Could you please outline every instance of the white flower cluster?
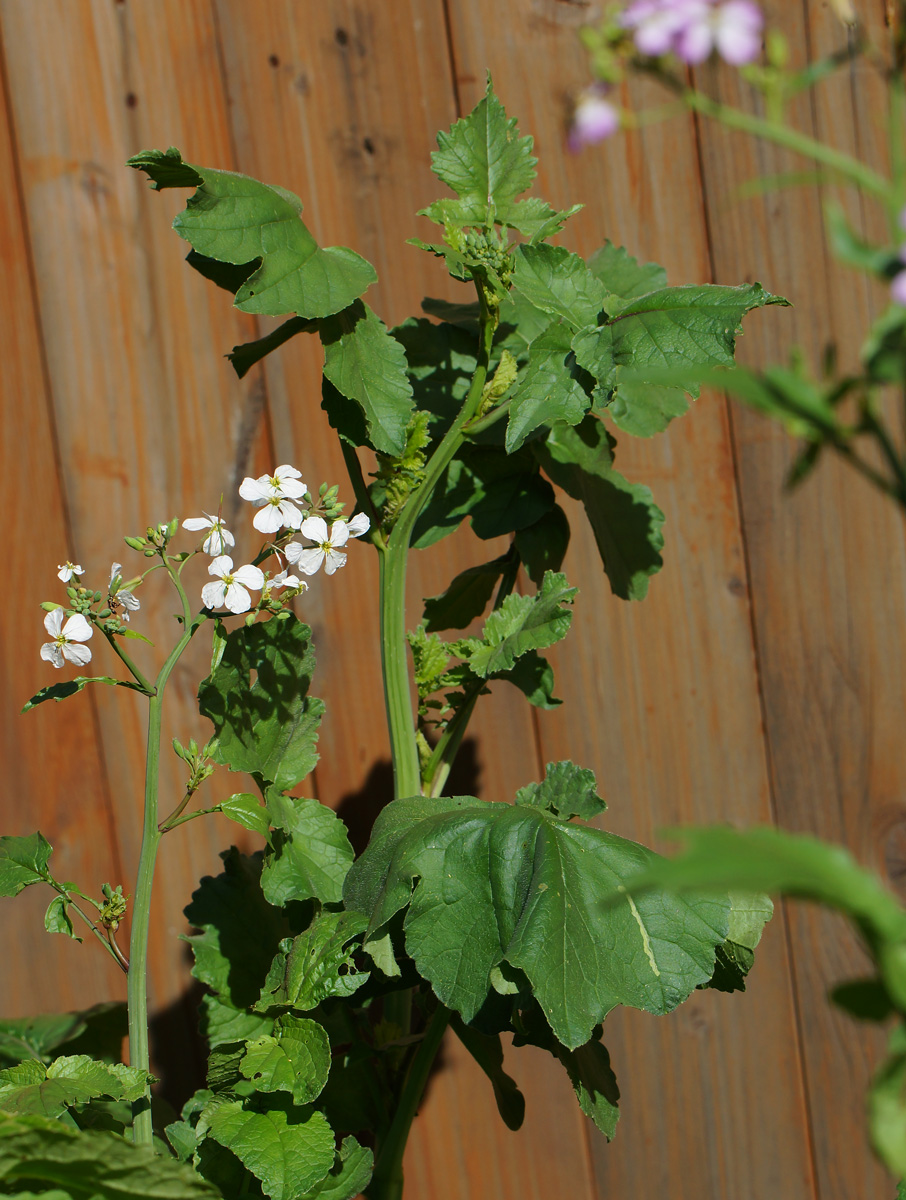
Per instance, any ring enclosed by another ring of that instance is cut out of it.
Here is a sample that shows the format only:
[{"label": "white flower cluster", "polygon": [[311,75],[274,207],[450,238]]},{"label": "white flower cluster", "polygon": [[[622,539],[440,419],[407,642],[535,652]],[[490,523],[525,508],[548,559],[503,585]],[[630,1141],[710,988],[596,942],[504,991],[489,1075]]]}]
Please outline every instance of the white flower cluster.
[{"label": "white flower cluster", "polygon": [[[297,532],[314,545],[291,542],[283,547],[283,554],[303,575],[312,576],[323,566],[330,576],[346,563],[344,547],[350,538],[361,537],[371,526],[366,514],[358,514],[349,521],[335,520],[329,525],[322,515],[305,515],[299,506],[308,491],[297,468],[281,464],[270,476],[246,477],[239,488],[240,495],[259,509],[252,522],[258,531],[272,536],[285,529]],[[70,614],[64,625],[64,608],[55,606],[45,614],[44,625],[52,640],[41,645],[41,657],[59,669],[67,662],[80,667],[91,661],[91,651],[83,644],[94,634],[91,621],[114,619],[104,630],[122,631],[117,622],[126,622],[141,605],[132,590],[141,579],[124,584],[119,563],[112,564],[104,611],[97,615],[90,610],[91,597],[80,584],[83,567],[71,561],[58,565],[58,579],[70,585],[75,607],[85,611]],[[187,531],[207,531],[201,550],[212,557],[207,572],[215,578],[202,588],[202,602],[209,609],[224,608],[237,615],[248,612],[252,606],[250,590],[261,591],[266,601],[275,589],[307,590],[308,584],[284,568],[272,578],[251,562],[235,568],[227,551],[236,541],[219,516],[204,513],[201,517],[188,518],[181,523]],[[148,531],[149,543],[137,538],[126,541],[152,555],[152,546],[165,547],[177,524]],[[94,602],[99,602],[102,593],[94,592]],[[271,551],[280,558],[275,546]]]},{"label": "white flower cluster", "polygon": [[[350,537],[358,537],[368,531],[371,523],[365,514],[358,514],[350,521],[334,520],[329,528],[323,517],[314,515],[305,517],[298,504],[308,492],[299,471],[289,464],[277,466],[272,475],[244,479],[239,489],[239,495],[258,509],[252,523],[259,532],[275,535],[285,528],[294,531],[315,544],[309,547],[292,541],[284,549],[285,557],[304,575],[313,575],[324,565],[327,574],[332,574],[345,564],[346,555],[342,548]],[[287,587],[302,593],[309,585],[284,569],[269,580],[255,564],[234,567],[232,558],[224,551],[235,544],[234,537],[219,517],[206,515],[183,521],[183,527],[194,531],[210,529],[202,549],[213,557],[207,572],[216,578],[202,588],[202,601],[208,609],[224,608],[237,615],[248,612],[251,607],[250,589],[268,594],[275,589]]]}]

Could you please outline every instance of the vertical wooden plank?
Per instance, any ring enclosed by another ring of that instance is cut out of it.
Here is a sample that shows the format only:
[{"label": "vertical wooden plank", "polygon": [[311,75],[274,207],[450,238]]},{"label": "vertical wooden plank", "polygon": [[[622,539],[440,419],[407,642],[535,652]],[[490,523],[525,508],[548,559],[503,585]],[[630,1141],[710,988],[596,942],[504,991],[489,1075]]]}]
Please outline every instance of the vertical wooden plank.
[{"label": "vertical wooden plank", "polygon": [[[217,304],[208,286],[196,287],[182,261],[184,249],[167,229],[167,215],[185,202],[175,194],[154,197],[123,161],[144,144],[179,141],[198,158],[229,162],[230,149],[213,22],[208,5],[87,3],[73,6],[46,0],[27,11],[15,3],[0,7],[47,362],[75,552],[92,586],[105,586],[114,556],[134,570],[121,536],[169,518],[214,508],[222,491],[231,499],[248,457],[248,411],[256,398],[236,381],[221,357],[224,347],[251,335],[252,324]],[[181,911],[201,874],[218,870],[217,850],[234,836],[228,822],[199,823],[166,839],[160,857],[151,935],[151,999],[162,1038],[156,1039],[169,1073],[186,1073],[193,1057],[188,1036],[195,1017],[181,1012],[188,979],[186,956],[175,938],[186,926]],[[141,702],[119,694],[99,696],[100,737],[116,803],[114,818],[124,849],[124,889],[131,890],[137,860],[145,732]],[[165,713],[160,806],[168,812],[183,793],[182,767],[167,748],[170,736],[207,738],[207,725],[199,717],[193,695],[207,658],[200,646],[174,672]],[[153,639],[158,649],[135,654],[152,674],[177,635],[172,617],[173,601],[154,575],[141,590],[142,608],[132,625]],[[186,575],[190,590],[201,589],[201,564],[196,578]],[[78,830],[78,840],[92,837],[90,827]]]},{"label": "vertical wooden plank", "polygon": [[[305,217],[322,244],[349,244],[376,264],[380,281],[366,299],[388,323],[417,312],[423,295],[456,295],[437,262],[403,243],[420,229],[412,214],[443,191],[428,169],[435,133],[456,118],[440,3],[421,0],[384,7],[338,0],[307,9],[304,23],[293,4],[275,3],[253,14],[237,0],[218,0],[217,8],[234,108],[239,169],[294,189],[306,203]],[[363,806],[370,782],[374,807],[389,799],[389,771],[372,768],[386,759],[386,734],[380,696],[374,565],[354,548],[342,577],[320,582],[305,598],[304,612],[315,631],[322,670],[316,688],[329,704],[322,735],[318,783],[320,798],[351,812]],[[544,1163],[553,1155],[551,1137],[538,1135],[552,1094],[571,1102],[549,1068],[525,1083],[537,1123],[513,1140],[499,1122],[487,1082],[453,1049],[415,1129],[406,1165],[415,1195],[430,1185],[436,1198],[498,1195],[490,1175],[481,1184],[474,1164],[464,1175],[451,1164],[464,1156],[474,1163],[468,1140],[477,1127],[485,1131],[485,1168],[501,1154],[512,1162],[511,1195],[535,1195],[533,1180],[553,1179]],[[335,440],[319,410],[319,347],[298,338],[267,361],[267,375],[276,444],[291,447],[308,479],[345,479]],[[471,745],[483,795],[507,799],[537,770],[532,724],[521,697],[502,691],[484,702]],[[409,584],[410,625],[419,621],[419,597],[440,592],[457,570],[500,551],[479,546],[467,535],[414,557]],[[586,1195],[582,1129],[573,1107],[556,1137],[565,1138],[574,1171],[559,1182],[572,1193]]]},{"label": "vertical wooden plank", "polygon": [[[594,768],[610,807],[606,827],[652,845],[663,825],[730,819],[748,824],[771,819],[748,604],[747,574],[735,500],[733,458],[724,405],[706,396],[664,435],[644,442],[618,436],[617,463],[629,478],[648,482],[667,516],[665,566],[643,604],[626,605],[611,596],[580,512],[570,507],[573,539],[565,570],[580,589],[571,637],[552,654],[565,704],[560,713],[538,715],[544,759],[570,758]],[[814,1196],[797,1036],[782,919],[769,930],[746,997],[700,994],[663,1022],[637,1013],[613,1013],[604,1033],[624,1092],[624,1116],[612,1147],[591,1133],[599,1195],[778,1197]],[[694,142],[688,122],[647,129],[577,158],[563,154],[562,93],[586,77],[574,12],[561,4],[536,2],[529,19],[512,4],[490,27],[470,0],[450,4],[455,60],[465,105],[475,102],[488,67],[508,109],[535,138],[540,161],[538,192],[560,207],[582,199],[589,203],[561,239],[587,253],[609,237],[643,258],[665,262],[672,283],[707,280],[710,273]],[[774,328],[771,311],[752,315],[746,327]],[[639,104],[655,98],[642,86],[631,93]],[[717,281],[735,282],[742,276],[723,271]]]},{"label": "vertical wooden plank", "polygon": [[[744,410],[733,410],[741,499],[751,577],[765,720],[778,824],[846,844],[859,860],[895,874],[906,787],[900,733],[904,688],[898,658],[906,577],[902,519],[893,506],[830,458],[794,496],[782,495],[780,487],[794,449],[779,430]],[[838,343],[843,371],[854,362],[871,314],[886,302],[882,286],[862,281],[828,259],[824,243],[821,198],[816,189],[791,190],[742,204],[729,202],[734,189],[753,176],[803,168],[803,161],[703,124],[702,151],[715,266],[724,274],[759,278],[796,304],[770,338],[759,326],[745,348],[750,362],[783,362],[791,345],[800,345],[814,370],[828,341]],[[857,1027],[826,1003],[827,990],[842,978],[865,974],[865,957],[851,931],[831,915],[799,906],[791,912],[791,932],[820,1195],[828,1200],[893,1191],[891,1181],[873,1161],[865,1132],[863,1094],[884,1047],[881,1033]],[[800,126],[883,169],[877,87],[862,71],[852,80],[844,72],[794,111]],[[832,15],[813,4],[802,10],[771,4],[768,15],[791,41],[794,63],[846,41],[843,30],[831,30]],[[725,100],[749,106],[753,102],[730,71],[706,79]],[[861,210],[850,194],[847,211],[873,235],[885,237],[870,203]],[[881,25],[879,5],[859,11],[876,32]],[[845,1094],[835,1085],[846,1078]]]},{"label": "vertical wooden plank", "polygon": [[[18,183],[18,168],[5,84],[5,60],[10,48],[3,44],[3,86],[0,90],[0,170],[6,185],[0,191],[0,262],[6,282],[0,304],[6,351],[0,358],[0,456],[5,467],[0,475],[0,501],[8,518],[2,523],[2,557],[16,594],[0,626],[0,719],[4,784],[0,798],[0,831],[19,837],[40,828],[57,848],[50,867],[60,878],[77,880],[89,893],[98,894],[103,880],[119,876],[119,852],[106,777],[96,743],[96,713],[90,701],[63,708],[51,702],[23,716],[19,710],[30,695],[63,676],[38,657],[43,635],[41,600],[66,598],[56,577],[57,565],[71,555],[65,496],[58,473],[57,448],[43,362],[42,331],[38,323],[26,228]],[[125,997],[124,976],[89,935],[84,945],[44,934],[42,915],[53,894],[46,887],[33,887],[14,901],[4,901],[0,938],[0,960],[8,966],[0,975],[0,1016],[11,1017],[85,1007],[102,1000]]]}]

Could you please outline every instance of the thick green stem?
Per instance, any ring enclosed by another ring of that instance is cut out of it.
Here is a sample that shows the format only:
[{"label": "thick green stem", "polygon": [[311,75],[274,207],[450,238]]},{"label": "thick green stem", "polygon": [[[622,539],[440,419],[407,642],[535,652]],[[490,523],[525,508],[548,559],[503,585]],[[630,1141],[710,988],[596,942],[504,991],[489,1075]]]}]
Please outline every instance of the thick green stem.
[{"label": "thick green stem", "polygon": [[463,407],[426,465],[423,481],[408,499],[384,548],[379,546],[380,576],[380,624],[383,678],[394,775],[394,792],[396,799],[421,793],[421,776],[415,735],[416,727],[410,691],[406,637],[405,593],[407,557],[416,520],[464,440],[464,427],[478,411],[487,374],[495,325],[479,285],[482,324],[477,366]]},{"label": "thick green stem", "polygon": [[691,89],[685,92],[686,103],[692,109],[721,122],[728,127],[774,143],[830,168],[866,192],[875,196],[889,206],[893,200],[891,182],[851,155],[846,154],[783,124],[764,119],[716,101],[701,93]]},{"label": "thick green stem", "polygon": [[403,1192],[403,1156],[411,1127],[423,1095],[430,1071],[450,1019],[450,1011],[440,1004],[430,1020],[421,1043],[409,1067],[394,1117],[387,1135],[378,1148],[374,1173],[364,1194],[371,1200],[401,1200]]}]

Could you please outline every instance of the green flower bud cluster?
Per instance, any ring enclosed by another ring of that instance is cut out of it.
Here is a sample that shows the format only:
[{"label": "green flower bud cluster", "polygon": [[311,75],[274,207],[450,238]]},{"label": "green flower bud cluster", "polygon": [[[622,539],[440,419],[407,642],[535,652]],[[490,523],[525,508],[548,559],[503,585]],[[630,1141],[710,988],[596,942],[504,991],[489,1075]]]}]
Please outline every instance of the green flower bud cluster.
[{"label": "green flower bud cluster", "polygon": [[100,914],[99,919],[101,925],[114,932],[118,929],[119,924],[126,912],[128,905],[128,899],[123,893],[122,886],[118,885],[114,890],[109,883],[105,883],[102,888],[102,893],[104,901],[99,910]]},{"label": "green flower bud cluster", "polygon": [[166,548],[169,542],[175,535],[179,527],[179,519],[175,517],[168,522],[161,523],[156,526],[148,526],[144,536],[127,536],[123,539],[129,547],[143,554],[147,557],[154,557]]},{"label": "green flower bud cluster", "polygon": [[209,743],[200,749],[195,739],[190,739],[188,747],[184,747],[177,738],[172,738],[172,744],[174,751],[180,759],[186,763],[190,770],[190,776],[186,787],[187,793],[193,793],[209,777],[214,773],[214,766],[209,763],[209,756],[213,746]]},{"label": "green flower bud cluster", "polygon": [[397,458],[378,453],[378,471],[372,476],[376,479],[375,491],[380,494],[373,496],[381,510],[381,528],[387,534],[392,528],[408,498],[424,479],[425,450],[430,439],[428,429],[430,414],[418,410],[411,419],[407,428],[406,446],[402,455]]}]

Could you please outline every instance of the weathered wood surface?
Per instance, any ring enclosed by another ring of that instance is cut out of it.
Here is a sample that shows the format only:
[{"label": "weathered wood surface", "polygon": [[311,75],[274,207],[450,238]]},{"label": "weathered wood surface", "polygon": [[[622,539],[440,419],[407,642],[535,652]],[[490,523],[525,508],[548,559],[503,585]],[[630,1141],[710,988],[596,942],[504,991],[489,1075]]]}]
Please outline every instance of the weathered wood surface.
[{"label": "weathered wood surface", "polygon": [[[425,224],[411,215],[443,190],[427,168],[434,134],[480,98],[486,70],[541,157],[538,191],[556,204],[587,203],[563,240],[586,253],[607,237],[666,265],[672,282],[760,280],[798,305],[752,315],[741,348],[750,361],[773,361],[796,341],[814,358],[831,337],[851,356],[878,296],[825,260],[819,196],[807,189],[741,202],[733,193],[752,176],[800,165],[691,120],[652,127],[575,158],[563,152],[564,100],[586,77],[577,32],[591,8],[558,0],[401,0],[397,3],[297,0],[0,0],[2,71],[0,244],[7,281],[2,306],[4,560],[12,580],[2,630],[4,787],[0,829],[21,834],[41,825],[70,878],[130,880],[136,863],[142,734],[138,708],[107,694],[18,717],[22,700],[45,681],[36,602],[55,595],[55,564],[74,556],[102,586],[125,533],[235,499],[237,481],[283,460],[297,462],[307,480],[346,478],[319,404],[318,346],[298,338],[239,383],[221,355],[256,327],[182,262],[185,247],[167,226],[183,194],[153,194],[122,162],[140,147],[178,145],[190,160],[243,170],[300,193],[311,229],[324,244],[350,244],[375,263],[381,280],[368,299],[388,322],[417,311],[421,296],[457,294],[434,260],[403,244]],[[710,395],[659,439],[619,445],[623,472],[649,483],[667,516],[665,568],[641,606],[611,597],[590,538],[577,518],[566,569],[581,590],[572,637],[554,657],[564,709],[535,718],[505,690],[487,700],[469,748],[470,786],[504,799],[556,757],[594,766],[609,804],[608,827],[651,843],[661,827],[692,821],[768,822],[833,838],[902,883],[904,804],[902,618],[906,572],[902,525],[894,510],[830,463],[792,500],[781,492],[791,449],[781,433]],[[508,1056],[529,1103],[525,1129],[510,1135],[498,1121],[489,1087],[453,1041],[446,1047],[407,1156],[408,1194],[442,1200],[524,1197],[839,1200],[893,1193],[865,1143],[862,1094],[880,1044],[833,1014],[823,997],[835,980],[862,970],[860,952],[842,923],[798,907],[774,920],[745,997],[703,993],[669,1019],[615,1013],[606,1034],[624,1094],[624,1118],[611,1147],[579,1116],[564,1077],[546,1055],[524,1051]],[[356,546],[345,573],[305,598],[321,661],[317,690],[327,702],[316,793],[349,814],[372,814],[389,787],[382,712],[359,707],[362,694],[379,694],[374,562]],[[160,1018],[158,1061],[176,1094],[187,1085],[193,1050],[182,905],[237,830],[212,820],[168,837],[161,860],[152,950],[152,999]],[[0,1012],[52,1011],[123,994],[122,979],[92,950],[43,936],[39,907],[23,896],[0,926]],[[817,132],[880,162],[875,83],[862,76],[825,85],[808,112]],[[420,596],[438,593],[475,551],[465,536],[416,557],[410,587],[414,622]],[[817,4],[773,11],[798,57],[843,41],[830,11]],[[176,677],[166,735],[204,736],[191,698],[200,659]],[[143,588],[142,628],[165,645],[170,601]],[[165,761],[164,788],[178,789],[176,762]],[[728,96],[735,81],[725,72],[710,82]]]}]

